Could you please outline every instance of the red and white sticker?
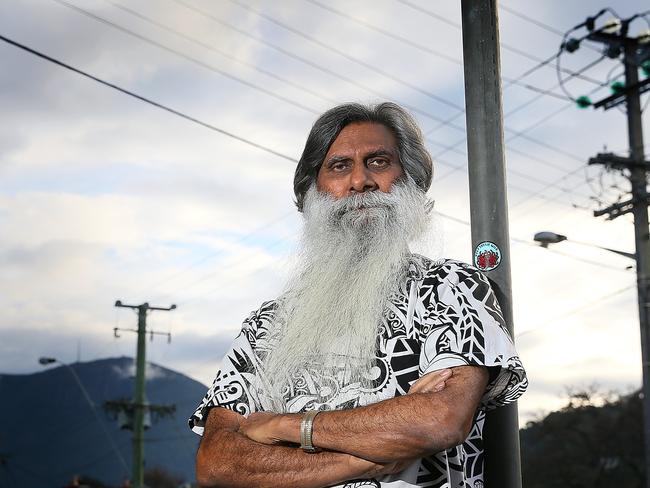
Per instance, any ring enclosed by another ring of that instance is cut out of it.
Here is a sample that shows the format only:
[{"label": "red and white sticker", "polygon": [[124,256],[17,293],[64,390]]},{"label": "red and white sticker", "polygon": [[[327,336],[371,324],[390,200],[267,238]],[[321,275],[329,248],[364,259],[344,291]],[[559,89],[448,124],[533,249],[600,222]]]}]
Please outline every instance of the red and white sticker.
[{"label": "red and white sticker", "polygon": [[501,261],[501,252],[498,246],[492,242],[488,241],[485,241],[478,244],[474,253],[474,264],[480,271],[490,271],[498,267]]}]

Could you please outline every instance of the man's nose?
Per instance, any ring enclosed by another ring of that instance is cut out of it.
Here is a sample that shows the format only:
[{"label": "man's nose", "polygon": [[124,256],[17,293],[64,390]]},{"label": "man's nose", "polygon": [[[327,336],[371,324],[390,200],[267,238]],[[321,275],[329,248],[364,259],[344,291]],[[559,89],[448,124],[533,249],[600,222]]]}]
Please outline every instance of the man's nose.
[{"label": "man's nose", "polygon": [[364,162],[355,162],[351,173],[350,174],[350,193],[361,193],[369,191],[374,191],[378,189],[378,185],[373,177],[372,173],[366,166]]}]

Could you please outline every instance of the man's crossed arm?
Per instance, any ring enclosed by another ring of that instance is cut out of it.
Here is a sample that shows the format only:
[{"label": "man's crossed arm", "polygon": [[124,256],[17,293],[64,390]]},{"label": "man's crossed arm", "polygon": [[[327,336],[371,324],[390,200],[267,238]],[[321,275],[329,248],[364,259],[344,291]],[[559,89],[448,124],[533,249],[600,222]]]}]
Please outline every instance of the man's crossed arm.
[{"label": "man's crossed arm", "polygon": [[305,453],[294,447],[286,447],[283,443],[299,443],[301,414],[287,414],[255,413],[246,418],[223,408],[213,408],[208,415],[203,438],[197,456],[197,479],[202,486],[255,487],[325,487],[355,478],[368,478],[400,471],[412,460],[462,443],[469,433],[473,418],[488,381],[488,374],[485,368],[467,366],[454,368],[453,372],[437,372],[426,375],[415,383],[407,395],[350,410],[323,412],[316,417],[313,430],[313,443],[325,451],[315,454]]}]

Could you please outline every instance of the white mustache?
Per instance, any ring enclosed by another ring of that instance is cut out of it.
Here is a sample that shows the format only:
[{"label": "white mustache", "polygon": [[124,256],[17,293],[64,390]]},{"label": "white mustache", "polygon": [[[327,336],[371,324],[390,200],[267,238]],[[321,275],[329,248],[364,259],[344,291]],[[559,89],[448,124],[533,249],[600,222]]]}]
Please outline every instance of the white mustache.
[{"label": "white mustache", "polygon": [[397,207],[397,203],[394,195],[378,191],[374,191],[356,194],[337,200],[331,199],[329,203],[331,204],[330,215],[328,222],[331,225],[339,225],[346,214],[368,210],[382,210],[381,218],[389,218],[392,213]]}]

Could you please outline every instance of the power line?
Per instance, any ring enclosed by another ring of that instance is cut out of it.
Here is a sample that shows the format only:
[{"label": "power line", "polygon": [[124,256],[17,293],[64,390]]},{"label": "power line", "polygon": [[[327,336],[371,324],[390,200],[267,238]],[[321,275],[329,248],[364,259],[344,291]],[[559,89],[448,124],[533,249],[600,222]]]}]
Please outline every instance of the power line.
[{"label": "power line", "polygon": [[[112,84],[104,81],[94,76],[72,67],[53,58],[44,55],[8,39],[2,38],[18,47],[24,48],[30,52],[81,74],[117,90],[175,114],[204,126],[212,129],[263,150],[297,163],[295,159],[233,134],[218,128],[170,108]],[[83,13],[87,14],[89,13],[76,7],[72,6],[61,0],[55,0],[61,3]],[[106,21],[91,14],[89,15],[99,21]],[[112,23],[110,23],[121,30],[125,30]],[[522,188],[521,191],[527,191]],[[527,174],[525,177],[530,178]],[[135,34],[130,31],[129,33]]]},{"label": "power line", "polygon": [[323,9],[340,16],[374,31],[418,49],[450,62],[457,65],[462,65],[461,61],[442,52],[423,45],[370,23],[352,16],[346,13],[336,9],[329,5],[320,2],[316,0],[305,0]]},{"label": "power line", "polygon": [[[248,260],[248,257],[244,257],[214,272],[207,273],[201,277],[189,283],[175,289],[161,296],[172,295],[181,289],[185,290],[201,282],[208,280],[222,272],[226,269],[231,269]],[[590,265],[617,271],[627,272],[627,270],[605,264],[601,262],[595,261],[564,253],[549,248],[547,251],[582,262]],[[178,303],[184,306],[198,301],[205,297],[216,293],[219,289],[213,289]],[[470,226],[470,223],[466,220],[435,210],[435,214],[447,219],[466,226]],[[528,240],[511,236],[511,241],[533,247],[537,249],[538,245]],[[239,277],[246,277],[258,272],[262,268],[258,267]],[[287,238],[282,238],[272,243],[267,249],[271,248],[287,240]],[[295,234],[291,236],[295,238]]]},{"label": "power line", "polygon": [[[181,290],[185,291],[200,283],[207,281],[216,276],[241,264],[250,261],[250,256],[247,255],[218,269],[218,270],[209,272],[190,282],[158,295],[158,297],[166,297],[174,295]],[[220,289],[211,289],[209,292],[200,294],[191,298],[178,302],[178,306],[186,306],[208,296],[215,294]],[[295,233],[276,240],[265,246],[264,250],[269,250],[298,236]],[[259,271],[262,267],[258,267],[249,272],[238,277],[245,277]]]},{"label": "power line", "polygon": [[[547,90],[541,91],[539,95],[524,103],[512,110],[507,113],[506,116],[509,116],[519,111],[528,106],[532,103],[538,100],[544,96],[544,95],[548,95],[550,91],[562,86],[560,82]],[[600,63],[606,56],[601,56],[601,57],[589,63],[575,73],[581,73],[586,71],[596,65]],[[554,94],[552,95],[562,99],[571,101],[573,107],[573,99],[566,96],[559,96]],[[562,83],[566,82],[574,76],[568,76],[562,79]],[[555,55],[548,59],[555,60],[559,55]],[[605,86],[605,83],[601,83],[599,87]]]},{"label": "power line", "polygon": [[[463,110],[462,106],[456,103],[450,101],[394,75],[380,68],[379,66],[368,63],[344,51],[323,42],[310,35],[303,32],[272,17],[257,9],[238,0],[229,0],[244,9],[253,13],[268,21],[285,29],[292,33],[321,47],[336,53],[344,58],[396,82],[443,104],[459,110]],[[456,64],[463,64],[458,60],[445,55],[445,59],[451,60]]]},{"label": "power line", "polygon": [[[346,77],[342,77],[339,73],[335,73],[284,49],[261,38],[254,36],[249,33],[218,18],[206,11],[189,4],[183,0],[172,0],[176,3],[201,15],[257,41],[293,58],[298,59],[307,64],[332,75],[361,87],[370,92],[381,97],[389,99],[390,97],[369,87],[362,85],[357,82]],[[293,28],[249,6],[244,6],[237,0],[230,0],[249,11],[282,27],[291,32],[297,32],[303,37],[312,41],[322,47],[350,59],[351,57],[344,53]],[[465,132],[465,128],[451,123],[452,119],[444,120],[428,112],[422,110],[414,106],[402,103],[403,106],[411,111],[440,122],[443,127],[445,125],[461,132]],[[543,141],[527,136],[530,141],[544,146],[557,152],[562,154],[562,150],[558,149]],[[377,67],[369,66],[374,72]],[[512,132],[509,128],[505,127],[506,131]],[[361,65],[367,66],[367,63]]]},{"label": "power line", "polygon": [[[564,37],[565,33],[562,31],[553,27],[548,24],[544,23],[539,20],[526,15],[512,8],[507,6],[500,2],[499,5],[499,9],[507,12],[521,19],[538,26],[539,27],[560,37]],[[597,47],[587,44],[586,46],[593,51],[600,52],[600,51]]]},{"label": "power line", "polygon": [[[559,95],[552,92],[561,85],[557,84],[550,88],[545,89],[529,86],[533,91],[538,92],[538,95],[521,104],[504,114],[504,119],[522,110],[547,95],[551,95],[555,98],[571,101],[573,105],[573,100],[564,95]],[[429,135],[447,125],[457,119],[464,114],[464,111],[458,113],[426,132],[425,135]],[[563,81],[567,81],[573,77],[586,71],[598,63],[600,60],[592,62],[581,68],[572,75],[567,76]],[[538,68],[536,67],[525,72],[515,79],[518,81]],[[545,60],[545,65],[556,59],[559,53],[558,53]],[[505,84],[503,88],[504,91],[512,85],[512,82]],[[602,82],[600,86],[606,86]]]},{"label": "power line", "polygon": [[[96,20],[116,28],[121,31],[134,36],[140,39],[154,44],[157,46],[169,51],[165,46],[118,25],[114,23],[68,3],[62,0],[54,0],[66,6],[73,9]],[[106,0],[107,2],[132,14],[144,20],[154,24],[162,28],[169,30],[167,27],[154,21],[149,18],[127,8],[122,8],[119,4]],[[511,173],[526,179],[542,184],[547,183],[525,173],[510,169]],[[194,61],[194,58],[189,58],[182,53],[171,49],[173,53]],[[511,185],[512,188],[524,192],[529,192],[529,190]],[[454,168],[456,168],[450,164],[438,159],[438,162]],[[183,34],[176,31],[172,30],[175,34],[187,37]],[[202,46],[208,48],[211,46],[201,43]],[[464,155],[466,154],[461,151],[456,151]],[[197,41],[193,38],[187,38],[192,40]]]},{"label": "power line", "polygon": [[[290,58],[331,76],[342,80],[366,91],[384,98],[389,98],[384,95],[362,84],[351,78],[346,77],[332,70],[330,70],[306,58],[304,58],[278,45],[272,43],[262,37],[256,36],[245,30],[223,20],[213,15],[209,12],[186,2],[182,0],[170,0],[188,10],[192,11],[196,14],[208,19],[213,22],[228,28],[242,35],[268,47]],[[434,120],[440,120],[435,117]]]},{"label": "power line", "polygon": [[[540,179],[537,177],[515,169],[510,166],[506,168],[508,173],[538,184],[545,185],[549,185],[552,183]],[[508,151],[539,162],[547,166],[562,171],[566,169],[563,167],[546,161],[533,155],[518,150],[511,147],[507,147],[507,151]],[[439,162],[438,157],[448,152],[453,152],[460,155],[467,156],[466,152],[458,147],[461,143],[465,142],[465,137],[450,146],[445,146],[443,150],[431,157],[433,160]],[[467,170],[464,166],[457,166],[447,165],[457,169]],[[526,193],[530,193],[533,191],[531,190],[520,188],[518,189]],[[512,136],[511,140],[517,138]],[[508,186],[515,187],[509,183]],[[557,114],[552,114],[553,116]]]},{"label": "power line", "polygon": [[[422,13],[445,23],[453,26],[458,29],[462,29],[461,25],[444,18],[444,17],[430,10],[413,3],[408,0],[397,0],[397,1],[410,7]],[[514,46],[501,42],[500,44],[502,48],[537,62],[539,64],[535,68],[535,70],[547,65],[551,62],[550,61],[539,58],[527,52],[521,50]],[[586,76],[579,75],[580,78],[591,83],[599,84],[599,81]],[[573,74],[572,70],[564,69],[563,72],[567,74]],[[508,79],[504,77],[504,81]]]},{"label": "power line", "polygon": [[445,17],[434,12],[426,9],[418,5],[407,0],[397,0],[398,2],[406,5],[428,16],[436,19],[459,30],[462,30],[462,25]]},{"label": "power line", "polygon": [[221,134],[278,157],[292,162],[297,163],[296,159],[255,142],[237,135],[174,109],[153,100],[121,87],[113,83],[104,80],[85,71],[79,69],[27,46],[2,35],[0,35],[1,40],[20,49],[52,63],[76,73],[122,93],[199,125]]},{"label": "power line", "polygon": [[503,2],[499,2],[499,8],[511,14],[529,22],[534,24],[547,31],[562,37],[564,36],[564,32],[561,31],[538,20],[516,11],[513,9],[503,4]]},{"label": "power line", "polygon": [[[530,195],[526,198],[515,205],[511,208],[517,207],[535,197],[540,196],[543,192],[549,188],[554,187],[574,174],[582,170],[587,166],[583,161],[583,164],[577,168],[567,172],[558,179],[552,181],[549,185],[544,187],[538,191]],[[590,95],[596,92],[600,87],[596,87],[589,92]],[[536,126],[534,123],[533,125],[523,131],[524,132]],[[566,109],[574,105],[568,105],[564,108]],[[555,115],[556,115],[562,111],[558,111]],[[580,160],[581,162],[584,160]]]},{"label": "power line", "polygon": [[[29,53],[95,81],[101,84],[149,104],[207,128],[274,155],[293,162],[297,164],[297,160],[293,158],[249,140],[236,135],[178,111],[147,98],[90,74],[52,57],[44,54],[16,41],[0,35],[0,40],[12,45]],[[205,276],[198,281],[202,281],[207,278]],[[437,212],[443,216],[447,216]]]},{"label": "power line", "polygon": [[[368,86],[354,79],[327,68],[311,60],[298,55],[276,44],[270,42],[265,38],[251,34],[251,33],[221,19],[202,9],[188,3],[183,0],[172,0],[172,1],[189,10],[220,25],[224,26],[242,35],[268,47],[288,57],[326,74],[344,81],[373,95],[385,99],[391,99],[392,97],[385,93]],[[412,112],[435,121],[443,123],[447,123],[444,119],[418,107],[404,102],[399,103]],[[464,131],[463,127],[456,125],[451,126],[457,130]]]},{"label": "power line", "polygon": [[[168,47],[156,41],[139,34],[116,23],[103,18],[74,5],[70,4],[64,0],[54,0],[55,2],[72,9],[88,17],[112,27],[122,32],[132,36],[199,65],[203,67],[232,79],[252,88],[291,104],[314,114],[318,114],[319,111],[276,94],[266,89],[247,81],[234,76],[174,49]],[[142,19],[150,22],[162,28],[167,28],[162,24],[160,24],[128,8],[124,8],[125,11]],[[440,118],[411,106],[403,104],[406,107],[436,120],[441,120]],[[333,101],[319,94],[315,94],[323,100]],[[463,127],[454,126],[458,130],[464,131]],[[176,31],[172,31],[177,35],[186,36]],[[119,7],[119,5],[107,0],[105,1]],[[275,79],[282,79],[279,76]],[[204,43],[200,44],[205,47]],[[385,97],[386,95],[378,94]],[[436,142],[430,139],[431,142]]]},{"label": "power line", "polygon": [[[532,181],[545,185],[541,190],[535,191],[514,185],[512,182],[508,181],[507,185],[509,189],[516,190],[529,195],[525,199],[511,206],[511,209],[516,207],[534,197],[538,197],[545,202],[555,202],[557,198],[546,197],[543,192],[548,189],[556,186],[574,173],[573,171],[569,174],[564,176],[557,180],[546,184],[538,179]],[[461,165],[457,166],[449,164],[444,165],[451,167],[451,171],[447,172],[442,176],[433,180],[436,184],[459,171],[467,172],[467,168]],[[507,170],[510,174],[522,176],[526,173],[515,171],[508,167]],[[568,190],[564,188],[558,187],[563,193],[575,193],[575,188]],[[526,153],[518,152],[524,156],[535,160],[535,157]],[[566,206],[573,210],[577,208],[576,206],[567,204]],[[437,162],[441,162],[435,154],[432,159]],[[507,148],[508,151],[512,151],[512,148]],[[586,194],[581,196],[586,199]],[[534,178],[526,176],[526,179]],[[585,183],[583,181],[579,186]],[[581,166],[578,170],[583,168]],[[441,153],[447,152],[446,150]]]},{"label": "power line", "polygon": [[[251,12],[293,33],[313,42],[322,47],[329,50],[370,69],[376,70],[376,67],[371,66],[364,62],[316,39],[258,10],[248,5],[244,4],[239,0],[230,0],[230,1]],[[581,161],[582,159],[568,152],[555,147],[549,144],[526,135],[527,130],[521,131],[516,131],[506,128],[506,131],[512,132],[519,137],[523,137],[529,141],[568,157]],[[449,124],[449,126],[464,132],[464,129],[454,124]],[[575,72],[568,72],[575,76]],[[600,82],[598,82],[600,87]]]},{"label": "power line", "polygon": [[[538,121],[519,131],[512,131],[515,133],[505,141],[507,143],[511,142],[519,137],[524,137],[527,132],[537,127],[543,123],[558,115],[572,106],[573,105],[565,105],[565,106],[549,114]],[[565,168],[549,162],[534,155],[517,150],[507,145],[507,151],[515,153],[550,167],[564,171]],[[464,137],[444,148],[444,150],[433,156],[434,160],[439,156],[451,151],[465,155],[466,155],[466,152],[456,149],[467,140]],[[552,183],[547,183],[551,186],[546,186],[545,189],[556,185]],[[570,155],[574,160],[578,157],[574,155]],[[536,181],[543,184],[543,182],[537,179]]]},{"label": "power line", "polygon": [[[587,166],[584,164],[568,172],[564,175],[550,183],[550,184],[531,194],[522,200],[513,205],[510,210],[512,210],[518,207],[531,200],[532,198],[539,197],[545,193],[548,189],[557,185],[564,181],[569,177],[583,170]],[[530,211],[529,208],[526,212]]]},{"label": "power line", "polygon": [[[560,183],[584,168],[584,164],[578,168],[571,170],[565,173],[558,179],[545,183],[536,178],[536,181],[545,185],[541,190],[537,191],[525,190],[524,193],[529,193],[528,197],[514,205],[511,209],[520,205],[534,197],[539,197],[545,200],[550,200],[543,196],[544,191],[550,188],[555,187]],[[512,142],[516,138],[525,136],[526,132],[531,130],[552,118],[558,115],[573,105],[566,105],[560,109],[546,116],[537,122],[520,131],[515,132],[512,137],[507,139],[506,143]],[[505,150],[517,154],[550,167],[564,171],[566,169],[529,153],[517,150],[508,145]],[[444,150],[433,156],[434,161],[439,156],[451,151],[465,155],[465,153],[457,149],[458,146],[465,142],[465,138],[462,138],[457,141],[444,149]],[[436,180],[438,182],[456,172],[452,171],[445,174],[443,177]],[[465,169],[464,167],[455,167],[454,170]],[[577,159],[577,156],[571,155],[572,159]],[[508,168],[511,173],[512,169]]]},{"label": "power line", "polygon": [[322,94],[311,89],[302,84],[280,76],[253,63],[248,62],[234,56],[228,52],[218,48],[211,44],[206,43],[194,37],[188,35],[165,24],[159,22],[141,13],[111,0],[103,0],[111,5],[140,19],[163,30],[170,32],[179,37],[195,44],[203,48],[218,54],[232,61],[263,74],[283,83],[330,103],[336,103],[335,99],[327,97]]},{"label": "power line", "polygon": [[280,153],[261,145],[204,122],[142,96],[99,78],[86,72],[76,68],[10,39],[4,36],[0,35],[0,39],[23,50],[74,72],[109,87],[149,104],[162,109],[215,131],[265,151],[293,162],[298,163],[295,159]]},{"label": "power line", "polygon": [[[211,259],[224,253],[223,248],[203,256],[191,264],[178,271],[173,274],[168,276],[145,288],[148,292],[152,292],[168,281],[174,280],[188,272],[191,269]],[[283,220],[294,213],[290,212],[284,214],[279,217],[259,226],[236,240],[230,242],[230,244],[242,243],[261,231]]]},{"label": "power line", "polygon": [[[186,290],[193,287],[198,284],[204,282],[221,273],[225,270],[233,268],[250,260],[250,256],[245,256],[234,262],[220,268],[218,270],[207,273],[197,279],[190,282],[169,292],[166,292],[160,296],[164,297],[173,295],[181,289]],[[265,251],[271,249],[296,237],[296,233],[277,239],[264,247]],[[214,293],[219,290],[213,290],[188,300],[178,302],[179,305],[183,306],[196,301],[203,297]],[[252,272],[245,275],[251,274]],[[253,271],[254,273],[257,269]]]},{"label": "power line", "polygon": [[[381,34],[392,39],[396,40],[427,53],[452,62],[459,65],[463,64],[458,59],[452,58],[447,55],[422,44],[416,42],[360,19],[352,16],[347,13],[337,9],[318,0],[304,0],[321,8]],[[517,84],[532,91],[541,92],[547,95],[563,99],[567,98],[562,95],[527,84],[523,83],[519,83],[522,78],[531,73],[528,73],[516,79],[511,79],[504,76],[504,80],[508,81],[508,85]],[[455,28],[460,28],[460,26],[450,21],[449,21]],[[544,64],[551,62],[548,59]],[[464,113],[464,108],[459,109]]]},{"label": "power line", "polygon": [[[558,54],[555,54],[541,61],[536,65],[528,69],[514,79],[512,79],[504,86],[504,90],[528,76],[542,67],[547,65],[554,61]],[[581,72],[575,72],[579,74]],[[544,93],[545,94],[551,94],[549,93]],[[559,96],[554,94],[553,94],[555,96]]]},{"label": "power line", "polygon": [[560,321],[568,317],[588,309],[593,309],[594,306],[602,304],[603,302],[621,294],[635,287],[635,284],[631,284],[622,288],[606,294],[596,299],[571,310],[554,318],[549,320],[545,320],[541,323],[516,335],[517,339],[523,336],[560,323]]},{"label": "power line", "polygon": [[317,114],[319,112],[290,98],[280,95],[260,86],[233,75],[214,66],[192,57],[180,51],[176,50],[147,37],[121,26],[116,23],[94,14],[86,10],[69,3],[64,0],[52,0],[57,3],[73,10],[96,21],[100,22],[135,38],[178,56],[184,59],[223,76],[260,92],[313,114]]},{"label": "power line", "polygon": [[[95,19],[109,24],[116,28],[128,33],[148,42],[152,42],[159,47],[169,50],[169,48],[137,34],[113,23],[88,12],[71,5],[66,2],[62,0],[54,0],[76,10],[80,12],[90,16]],[[145,20],[158,26],[165,29],[170,30],[176,34],[185,38],[201,44],[204,47],[211,49],[211,46],[205,44],[200,42],[195,39],[178,32],[168,27],[154,21],[142,15],[127,8],[106,0],[110,3],[124,10]],[[188,57],[182,53],[172,50],[173,53],[184,57],[193,61],[198,61]],[[275,20],[267,16],[256,11],[256,13],[260,14],[265,18],[269,20],[278,23]],[[307,107],[301,105],[300,107],[315,113],[317,112]],[[527,139],[532,141],[531,142],[539,143],[541,142],[531,138]],[[522,136],[521,132],[525,132],[524,130],[520,132],[515,132],[515,135]],[[557,151],[557,148],[552,147],[548,145],[545,146],[549,148]],[[313,92],[311,93],[324,99],[321,95]],[[564,155],[568,155],[575,158],[576,157],[568,153],[564,152]],[[593,63],[582,69],[584,70],[588,68],[595,63]],[[247,84],[249,83],[242,80],[236,79],[239,81]],[[318,4],[318,2],[314,2],[314,0],[309,0],[314,3]],[[287,28],[292,29],[282,24],[280,24]],[[226,76],[232,76],[226,73],[225,73]],[[219,71],[221,74],[225,74],[223,72]],[[254,86],[255,89],[260,87]],[[288,82],[287,80],[281,79],[284,81]],[[276,94],[272,94],[270,95],[276,96]],[[238,61],[235,57],[234,60]],[[529,128],[525,130],[531,130]],[[240,4],[237,1],[236,3]],[[266,73],[269,74],[269,72]],[[575,73],[572,74],[575,75]],[[539,124],[534,125],[540,125]],[[294,31],[296,30],[291,30]],[[216,51],[219,52],[221,51]],[[282,100],[285,101],[287,100]]]},{"label": "power line", "polygon": [[[577,155],[556,147],[541,140],[531,137],[526,134],[527,131],[525,129],[521,131],[515,131],[511,130],[508,132],[512,132],[514,136],[520,137],[528,141],[550,150],[569,158],[580,162],[585,161],[581,157]],[[512,141],[512,138],[508,139]],[[535,128],[537,125],[535,123]]]}]

